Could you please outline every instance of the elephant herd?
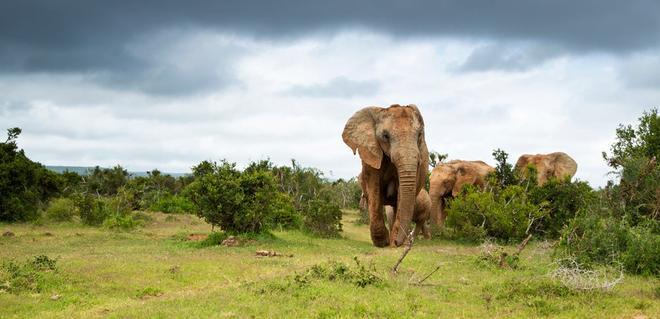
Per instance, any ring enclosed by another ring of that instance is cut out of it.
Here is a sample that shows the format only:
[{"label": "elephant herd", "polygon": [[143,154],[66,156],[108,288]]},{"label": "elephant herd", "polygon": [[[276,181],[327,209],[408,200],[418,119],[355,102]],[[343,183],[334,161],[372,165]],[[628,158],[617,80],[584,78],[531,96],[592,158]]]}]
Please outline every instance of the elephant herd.
[{"label": "elephant herd", "polygon": [[[495,169],[482,161],[453,160],[436,166],[428,178],[429,156],[424,129],[424,120],[418,108],[414,105],[393,105],[387,108],[375,107],[367,107],[358,111],[347,121],[342,136],[343,140],[352,150],[354,154],[358,153],[362,163],[362,169],[358,179],[363,192],[360,205],[369,211],[371,242],[378,247],[403,245],[410,230],[411,223],[415,224],[412,236],[416,236],[421,232],[426,238],[430,237],[427,221],[442,226],[446,217],[444,210],[445,199],[457,196],[465,185],[470,184],[482,188],[486,185],[486,176]],[[534,165],[537,174],[536,179],[539,184],[544,184],[549,178],[570,178],[576,173],[577,163],[565,153],[557,152],[549,154],[521,155],[514,168],[522,175],[528,173],[527,166]],[[424,188],[429,177],[429,192]]]}]

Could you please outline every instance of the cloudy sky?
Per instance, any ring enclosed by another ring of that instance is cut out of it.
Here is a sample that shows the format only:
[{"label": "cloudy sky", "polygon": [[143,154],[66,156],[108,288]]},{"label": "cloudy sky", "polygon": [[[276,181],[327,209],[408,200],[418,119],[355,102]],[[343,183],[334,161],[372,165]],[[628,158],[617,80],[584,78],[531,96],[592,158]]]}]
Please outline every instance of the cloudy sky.
[{"label": "cloudy sky", "polygon": [[135,172],[156,168],[170,172],[185,172],[202,160],[224,158],[241,164],[267,158],[278,164],[287,164],[292,157],[304,165],[320,168],[331,178],[356,176],[361,162],[340,139],[345,121],[357,110],[368,105],[417,104],[425,117],[428,148],[461,159],[481,159],[493,164],[491,153],[494,148],[506,149],[514,162],[520,154],[565,151],[579,162],[577,177],[599,187],[606,182],[608,169],[600,155],[613,141],[618,123],[634,123],[643,111],[660,105],[660,1],[382,1],[85,1],[0,1],[0,129],[18,126],[24,130],[18,142],[31,158],[47,165],[108,166],[119,164]]}]

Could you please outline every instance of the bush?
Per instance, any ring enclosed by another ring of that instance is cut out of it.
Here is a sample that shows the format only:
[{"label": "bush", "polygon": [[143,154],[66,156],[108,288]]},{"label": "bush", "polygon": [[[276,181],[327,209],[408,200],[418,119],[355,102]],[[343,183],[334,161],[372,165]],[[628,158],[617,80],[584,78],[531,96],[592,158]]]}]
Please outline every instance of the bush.
[{"label": "bush", "polygon": [[75,204],[73,200],[69,198],[56,198],[51,200],[45,212],[46,218],[53,221],[62,222],[71,221],[76,214],[76,208]]},{"label": "bush", "polygon": [[81,194],[74,197],[74,202],[80,216],[82,223],[86,225],[95,226],[101,225],[105,219],[109,216],[110,210],[106,207],[106,203],[97,197],[93,195],[87,194]]},{"label": "bush", "polygon": [[325,200],[309,200],[306,205],[303,212],[303,230],[322,237],[338,237],[342,229],[341,219],[342,213],[339,207]]},{"label": "bush", "polygon": [[523,187],[516,185],[511,185],[498,192],[482,192],[472,186],[467,186],[461,196],[449,201],[447,209],[447,215],[446,226],[451,229],[447,231],[448,236],[475,241],[483,241],[487,236],[506,241],[523,239],[535,223],[546,214],[545,208],[531,203],[528,199]]},{"label": "bush", "polygon": [[581,211],[579,216],[573,219],[563,233],[557,252],[559,255],[573,257],[580,264],[604,264],[608,265],[621,263],[626,271],[630,273],[660,275],[660,235],[657,221],[650,221],[633,227],[624,219],[615,218],[606,207],[601,207],[601,213],[591,211]]},{"label": "bush", "polygon": [[179,214],[190,213],[194,211],[193,205],[186,197],[178,195],[166,195],[155,202],[148,208],[152,211],[167,213],[172,213]]},{"label": "bush", "polygon": [[543,235],[548,238],[558,238],[564,226],[568,224],[571,219],[575,217],[578,211],[590,205],[597,199],[597,195],[586,182],[579,181],[573,182],[569,180],[563,181],[552,178],[542,186],[530,186],[529,195],[530,201],[535,204],[546,208],[547,214],[535,224],[534,231],[535,234]]},{"label": "bush", "polygon": [[224,161],[219,164],[205,161],[193,168],[196,180],[187,186],[184,193],[193,205],[194,212],[213,226],[219,226],[225,231],[231,233],[259,233],[271,228],[276,223],[284,226],[295,225],[296,222],[289,197],[281,195],[277,189],[277,185],[271,172],[253,165],[242,173],[235,168],[235,164]]},{"label": "bush", "polygon": [[275,227],[286,229],[290,229],[299,228],[302,222],[301,220],[301,216],[295,209],[293,205],[293,201],[290,196],[284,193],[278,192],[274,195],[273,204],[272,215],[270,218],[270,226]]},{"label": "bush", "polygon": [[0,267],[0,292],[4,290],[11,293],[17,294],[24,291],[31,292],[41,292],[45,290],[57,271],[56,260],[52,259],[45,255],[39,255],[22,262],[18,262],[13,260],[5,261]]},{"label": "bush", "polygon": [[15,140],[22,131],[18,128],[8,129],[8,139],[4,142],[0,142],[0,221],[12,222],[33,220],[39,216],[39,211],[43,204],[53,195],[59,192],[56,174],[48,170],[41,164],[30,160],[25,154],[23,150],[19,150]]}]

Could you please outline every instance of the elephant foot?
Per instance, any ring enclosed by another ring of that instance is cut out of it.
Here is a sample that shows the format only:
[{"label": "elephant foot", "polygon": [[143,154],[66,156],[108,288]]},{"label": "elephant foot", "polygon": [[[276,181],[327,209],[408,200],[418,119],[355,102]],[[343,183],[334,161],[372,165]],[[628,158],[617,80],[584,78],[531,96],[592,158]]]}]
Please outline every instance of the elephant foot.
[{"label": "elephant foot", "polygon": [[371,237],[373,245],[377,247],[385,247],[389,245],[389,241],[388,234],[387,232],[383,232],[373,233],[372,231]]}]

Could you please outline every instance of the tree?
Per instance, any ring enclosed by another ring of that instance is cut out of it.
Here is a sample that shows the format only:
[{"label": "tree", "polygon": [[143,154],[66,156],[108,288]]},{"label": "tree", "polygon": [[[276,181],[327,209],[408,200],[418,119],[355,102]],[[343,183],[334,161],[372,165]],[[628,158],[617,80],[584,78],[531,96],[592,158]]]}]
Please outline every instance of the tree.
[{"label": "tree", "polygon": [[8,136],[5,142],[0,144],[0,221],[23,221],[32,219],[37,216],[39,207],[51,196],[59,192],[59,185],[56,174],[48,170],[41,164],[30,160],[25,154],[23,150],[19,150],[16,141],[21,132],[21,128],[10,128],[8,132]]},{"label": "tree", "polygon": [[494,150],[492,154],[495,159],[497,163],[495,169],[494,175],[496,179],[498,185],[503,188],[507,186],[512,185],[519,184],[512,165],[507,162],[508,157],[508,153],[498,148]]},{"label": "tree", "polygon": [[626,159],[640,157],[660,159],[660,119],[657,108],[653,108],[648,112],[645,111],[639,119],[639,123],[637,127],[620,125],[616,130],[616,142],[610,147],[611,155],[609,155],[605,152],[602,153],[603,157],[612,168],[617,169],[621,167]]},{"label": "tree", "polygon": [[444,153],[439,153],[435,151],[431,151],[430,153],[429,151],[429,165],[433,168],[434,168],[448,158],[448,154]]}]

